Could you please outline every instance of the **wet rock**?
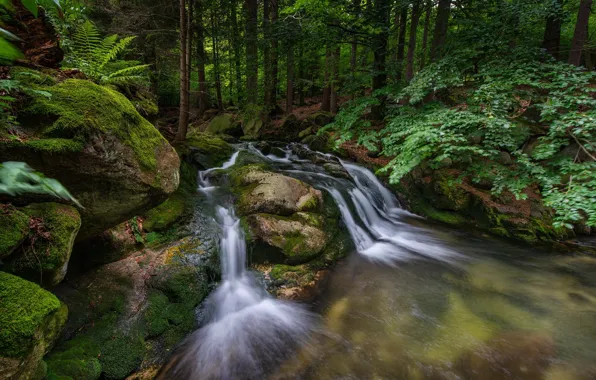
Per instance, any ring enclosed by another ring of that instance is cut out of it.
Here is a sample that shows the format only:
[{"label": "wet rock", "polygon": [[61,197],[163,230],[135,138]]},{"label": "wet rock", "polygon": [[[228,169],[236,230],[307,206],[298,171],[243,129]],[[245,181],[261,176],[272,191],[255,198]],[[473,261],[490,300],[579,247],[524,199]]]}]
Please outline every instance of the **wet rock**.
[{"label": "wet rock", "polygon": [[55,285],[62,281],[66,273],[74,242],[81,225],[81,219],[77,210],[73,207],[66,205],[54,203],[42,203],[28,205],[20,210],[23,214],[27,215],[31,228],[27,238],[18,250],[4,260],[3,270],[13,273],[31,280],[49,286]]},{"label": "wet rock", "polygon": [[326,164],[328,163],[333,164],[339,164],[339,160],[334,156],[323,154],[316,151],[311,150],[306,146],[302,144],[291,144],[291,151],[299,157],[303,159],[307,159],[315,164]]},{"label": "wet rock", "polygon": [[327,163],[323,164],[324,169],[331,175],[335,177],[338,177],[350,179],[351,177],[349,173],[347,171],[341,164],[335,163]]},{"label": "wet rock", "polygon": [[331,237],[323,229],[325,220],[323,216],[317,214],[301,212],[297,212],[290,217],[283,217],[278,215],[260,214],[249,215],[246,219],[248,224],[251,235],[257,240],[262,241],[271,246],[279,248],[283,254],[285,263],[290,264],[300,264],[320,255],[329,242]]},{"label": "wet rock", "polygon": [[43,357],[52,346],[60,333],[67,319],[68,313],[68,308],[53,295],[33,283],[7,273],[0,272],[0,379],[22,379],[45,378],[45,366],[42,361]]},{"label": "wet rock", "polygon": [[257,139],[264,124],[263,120],[260,118],[253,118],[248,120],[244,120],[242,126],[243,134],[246,139]]},{"label": "wet rock", "polygon": [[546,372],[555,353],[555,346],[552,338],[538,333],[520,332],[504,333],[492,339],[484,345],[465,355],[461,361],[462,370],[465,374],[467,379],[473,380],[477,379],[488,380],[517,379],[522,380],[538,380],[543,379]]},{"label": "wet rock", "polygon": [[0,204],[0,259],[8,256],[24,242],[28,235],[29,231],[29,216],[23,213],[10,204],[6,205]]},{"label": "wet rock", "polygon": [[[50,93],[51,97],[34,97],[26,108],[19,110],[19,121],[27,135],[20,139],[3,140],[0,144],[0,161],[24,161],[37,170],[61,182],[85,208],[79,210],[83,222],[77,240],[83,240],[114,226],[163,202],[178,186],[180,161],[175,151],[153,126],[139,114],[129,100],[117,91],[85,80],[69,79],[54,85],[43,85],[35,88]],[[27,203],[31,201],[23,197],[17,197],[13,203]]]},{"label": "wet rock", "polygon": [[312,125],[313,125],[317,127],[321,127],[325,126],[333,121],[334,117],[335,116],[331,113],[323,111],[320,111],[307,116],[306,121],[307,121]]},{"label": "wet rock", "polygon": [[235,137],[239,137],[243,136],[243,131],[240,123],[236,122],[234,119],[234,115],[230,114],[222,114],[213,118],[207,127],[205,132],[213,134],[226,134]]},{"label": "wet rock", "polygon": [[507,152],[501,151],[500,153],[499,151],[499,156],[497,159],[497,161],[503,165],[510,165],[514,162],[513,161],[509,153]]},{"label": "wet rock", "polygon": [[300,211],[314,211],[318,210],[322,201],[322,195],[320,191],[313,188],[299,180],[276,173],[265,171],[258,165],[248,165],[232,172],[232,177],[235,187],[235,192],[238,196],[237,209],[240,215],[245,215],[257,213],[265,213],[289,216]]},{"label": "wet rock", "polygon": [[234,151],[232,146],[219,137],[208,133],[195,133],[189,136],[188,136],[184,146],[179,148],[179,152],[190,161],[202,169],[206,169],[219,166],[230,158]]}]

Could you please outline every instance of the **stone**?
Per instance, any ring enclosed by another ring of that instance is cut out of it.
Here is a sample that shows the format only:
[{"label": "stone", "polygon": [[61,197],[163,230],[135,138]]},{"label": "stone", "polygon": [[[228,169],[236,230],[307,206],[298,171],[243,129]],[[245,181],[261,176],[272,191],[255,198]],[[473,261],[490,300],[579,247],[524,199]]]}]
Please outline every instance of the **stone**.
[{"label": "stone", "polygon": [[276,173],[265,171],[258,165],[249,165],[232,172],[232,178],[235,185],[234,192],[238,195],[237,210],[240,215],[247,215],[257,213],[265,213],[288,216],[300,211],[318,211],[322,202],[322,193],[303,182],[293,178]]},{"label": "stone", "polygon": [[74,207],[56,203],[40,203],[27,206],[19,210],[31,219],[31,231],[21,250],[16,251],[4,260],[3,270],[19,275],[35,282],[39,282],[48,286],[56,285],[62,281],[66,273],[74,242],[81,225],[81,219],[78,211]]},{"label": "stone", "polygon": [[32,379],[41,371],[45,378],[45,372],[42,362],[42,358],[52,346],[59,335],[67,319],[68,313],[68,308],[53,295],[35,284],[5,272],[0,272],[0,379]]},{"label": "stone", "polygon": [[243,122],[242,127],[243,132],[245,138],[251,139],[255,139],[259,137],[259,133],[264,124],[262,118],[252,118]]},{"label": "stone", "polygon": [[6,205],[0,204],[0,259],[10,255],[14,250],[18,248],[27,237],[29,232],[29,216],[23,213],[10,204]]},{"label": "stone", "polygon": [[310,213],[298,212],[290,217],[284,217],[276,215],[264,214],[256,214],[250,215],[246,218],[249,228],[251,236],[255,239],[266,243],[271,246],[279,248],[283,254],[285,263],[294,265],[306,262],[320,255],[331,240],[331,236],[325,232],[324,227],[325,219],[322,215]]},{"label": "stone", "polygon": [[202,169],[206,169],[219,166],[230,158],[234,151],[232,146],[219,137],[208,133],[196,133],[188,137],[182,148],[179,148],[179,152],[193,163]]},{"label": "stone", "polygon": [[234,115],[226,113],[226,114],[219,115],[212,119],[205,131],[205,132],[213,134],[226,134],[230,135],[234,137],[240,137],[244,134],[240,124],[234,121]]},{"label": "stone", "polygon": [[[160,204],[178,187],[180,162],[177,154],[155,127],[142,117],[126,97],[117,91],[85,80],[69,79],[54,85],[36,86],[37,90],[47,91],[52,97],[36,97],[23,109],[19,110],[18,120],[27,135],[20,139],[1,140],[0,145],[0,161],[23,161],[47,176],[58,180],[84,207],[79,210],[83,222],[77,240],[83,240],[106,230]],[[31,201],[19,196],[13,203],[28,203]]]}]

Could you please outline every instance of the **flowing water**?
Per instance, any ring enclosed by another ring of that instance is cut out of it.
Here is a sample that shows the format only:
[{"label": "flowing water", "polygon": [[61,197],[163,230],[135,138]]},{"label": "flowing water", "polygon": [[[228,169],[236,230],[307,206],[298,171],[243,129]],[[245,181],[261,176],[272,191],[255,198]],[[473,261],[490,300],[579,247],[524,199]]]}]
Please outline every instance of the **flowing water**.
[{"label": "flowing water", "polygon": [[[340,210],[343,224],[352,238],[356,251],[334,269],[321,299],[308,312],[303,306],[271,298],[246,267],[246,247],[243,234],[228,194],[210,183],[209,176],[218,168],[200,173],[201,191],[210,198],[221,233],[222,282],[206,302],[207,323],[185,342],[174,364],[171,378],[190,379],[547,379],[596,379],[596,259],[558,256],[512,245],[494,239],[436,226],[402,209],[392,193],[367,169],[296,145],[275,150],[275,154],[264,154],[249,143],[237,147],[259,157],[280,173],[300,179],[329,194]],[[236,165],[237,151],[223,167]]]}]

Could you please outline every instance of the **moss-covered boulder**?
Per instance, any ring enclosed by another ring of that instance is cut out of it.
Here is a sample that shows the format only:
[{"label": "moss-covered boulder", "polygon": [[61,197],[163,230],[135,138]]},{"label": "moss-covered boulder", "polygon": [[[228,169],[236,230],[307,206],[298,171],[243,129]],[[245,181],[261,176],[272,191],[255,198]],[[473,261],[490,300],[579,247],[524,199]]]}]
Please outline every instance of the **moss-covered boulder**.
[{"label": "moss-covered boulder", "polygon": [[231,172],[235,191],[238,195],[237,208],[239,214],[244,215],[259,213],[264,213],[288,216],[301,211],[319,211],[322,203],[322,195],[320,191],[299,180],[276,173],[263,170],[262,166],[256,165],[247,165]]},{"label": "moss-covered boulder", "polygon": [[4,259],[4,270],[43,284],[49,286],[55,285],[62,281],[66,273],[74,242],[81,225],[81,219],[77,210],[71,206],[55,203],[41,203],[29,205],[20,209],[23,214],[27,216],[30,228],[27,239],[13,254]]},{"label": "moss-covered boulder", "polygon": [[246,220],[250,229],[251,235],[257,239],[281,250],[286,263],[291,264],[297,264],[306,262],[321,254],[330,241],[332,236],[325,231],[325,220],[324,216],[320,214],[301,212],[297,212],[290,217],[285,217],[277,215],[265,214],[257,214],[249,215]]},{"label": "moss-covered boulder", "polygon": [[45,377],[45,366],[41,360],[54,343],[67,319],[68,311],[67,307],[54,296],[37,285],[8,273],[0,272],[0,379],[40,379]]},{"label": "moss-covered boulder", "polygon": [[191,135],[187,136],[187,139],[181,146],[177,147],[179,153],[189,161],[203,169],[219,166],[229,159],[234,152],[234,148],[228,143],[221,138],[209,133],[196,132]]},{"label": "moss-covered boulder", "polygon": [[179,158],[175,151],[153,126],[141,116],[125,96],[115,90],[84,80],[70,79],[53,85],[37,85],[34,89],[47,92],[49,96],[36,95],[18,113],[18,120],[21,126],[18,131],[19,139],[0,139],[0,161],[24,161],[45,174],[60,181],[85,208],[80,210],[83,222],[79,237],[79,241],[101,232],[161,203],[178,187]]},{"label": "moss-covered boulder", "polygon": [[4,205],[0,204],[0,259],[10,255],[14,250],[20,246],[23,241],[27,238],[29,230],[29,216],[13,207],[12,205]]},{"label": "moss-covered boulder", "polygon": [[219,115],[213,118],[207,127],[205,131],[212,134],[224,134],[229,135],[235,137],[241,137],[244,133],[242,129],[241,124],[234,119],[234,115],[226,113],[226,114]]},{"label": "moss-covered boulder", "polygon": [[261,118],[257,117],[258,118],[251,118],[243,121],[242,126],[243,134],[246,139],[257,139],[259,136],[261,130],[265,124]]}]

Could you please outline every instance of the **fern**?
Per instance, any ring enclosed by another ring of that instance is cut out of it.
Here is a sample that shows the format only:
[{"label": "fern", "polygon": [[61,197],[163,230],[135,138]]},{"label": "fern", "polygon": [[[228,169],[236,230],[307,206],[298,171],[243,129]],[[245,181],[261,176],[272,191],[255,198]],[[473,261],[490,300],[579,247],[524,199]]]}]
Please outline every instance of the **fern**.
[{"label": "fern", "polygon": [[[119,40],[117,35],[111,35],[102,39],[99,31],[91,22],[87,21],[81,24],[73,36],[71,66],[80,70],[96,83],[103,84],[117,84],[121,85],[140,84],[147,82],[147,71],[148,65],[139,65],[134,61],[116,61],[118,56],[130,45],[135,38],[134,36],[126,37]],[[115,62],[123,63],[124,68],[120,65],[109,65]],[[115,70],[113,66],[119,66]]]}]

